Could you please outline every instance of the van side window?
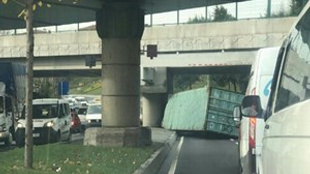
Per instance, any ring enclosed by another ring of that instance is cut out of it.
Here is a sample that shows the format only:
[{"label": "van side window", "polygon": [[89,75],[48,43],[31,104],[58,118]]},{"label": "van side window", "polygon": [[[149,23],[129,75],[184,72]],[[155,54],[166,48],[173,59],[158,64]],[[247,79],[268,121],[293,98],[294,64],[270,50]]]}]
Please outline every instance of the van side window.
[{"label": "van side window", "polygon": [[69,104],[64,104],[65,111],[65,115],[70,115],[70,111]]},{"label": "van side window", "polygon": [[60,116],[60,117],[64,117],[65,115],[65,109],[64,104],[60,104],[60,114],[59,112]]},{"label": "van side window", "polygon": [[284,108],[299,102],[310,98],[310,78],[309,80],[310,72],[310,15],[310,11],[308,10],[298,23],[295,28],[292,32],[289,40],[290,44],[287,50],[285,61],[283,67],[279,86],[276,98],[275,108],[275,112],[276,112]]}]

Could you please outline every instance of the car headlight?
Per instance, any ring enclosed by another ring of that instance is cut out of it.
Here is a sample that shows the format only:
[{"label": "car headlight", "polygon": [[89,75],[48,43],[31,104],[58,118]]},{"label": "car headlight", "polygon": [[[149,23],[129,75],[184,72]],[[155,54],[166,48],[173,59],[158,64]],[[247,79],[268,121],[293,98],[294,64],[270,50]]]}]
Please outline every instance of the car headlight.
[{"label": "car headlight", "polygon": [[18,123],[17,126],[17,128],[24,128],[24,125],[22,123]]},{"label": "car headlight", "polygon": [[53,127],[54,126],[54,122],[52,121],[48,122],[44,125],[47,127]]}]

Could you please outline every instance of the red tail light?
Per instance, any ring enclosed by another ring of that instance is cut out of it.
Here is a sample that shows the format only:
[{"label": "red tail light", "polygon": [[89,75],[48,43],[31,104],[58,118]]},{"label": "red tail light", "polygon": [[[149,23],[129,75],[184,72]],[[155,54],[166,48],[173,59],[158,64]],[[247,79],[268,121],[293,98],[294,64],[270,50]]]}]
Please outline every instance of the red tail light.
[{"label": "red tail light", "polygon": [[250,124],[249,133],[249,144],[251,148],[255,148],[255,141],[256,143],[255,139],[256,139],[255,135],[256,131],[256,118],[254,117],[250,117],[250,122],[249,126]]}]

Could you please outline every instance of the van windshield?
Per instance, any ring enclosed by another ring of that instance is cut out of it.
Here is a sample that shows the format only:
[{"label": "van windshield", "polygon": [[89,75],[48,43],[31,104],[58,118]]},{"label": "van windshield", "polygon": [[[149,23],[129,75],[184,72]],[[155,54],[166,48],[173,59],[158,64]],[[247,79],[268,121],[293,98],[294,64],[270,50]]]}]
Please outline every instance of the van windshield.
[{"label": "van windshield", "polygon": [[0,96],[0,114],[4,113],[4,104],[3,106],[4,102],[3,101],[4,97],[2,96]]},{"label": "van windshield", "polygon": [[[33,105],[33,119],[42,119],[53,118],[57,117],[57,105],[55,104],[47,104],[43,105]],[[25,108],[24,106],[22,114],[22,118],[25,118]]]}]

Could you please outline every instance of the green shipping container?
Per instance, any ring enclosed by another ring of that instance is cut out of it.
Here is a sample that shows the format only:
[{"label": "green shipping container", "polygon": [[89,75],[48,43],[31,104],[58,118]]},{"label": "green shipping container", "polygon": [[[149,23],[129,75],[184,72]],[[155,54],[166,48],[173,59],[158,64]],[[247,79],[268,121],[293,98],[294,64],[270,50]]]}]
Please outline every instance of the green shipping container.
[{"label": "green shipping container", "polygon": [[209,131],[232,136],[238,136],[238,129],[236,128],[236,124],[233,118],[233,110],[236,105],[240,105],[244,95],[237,93],[225,90],[214,88],[202,88],[174,94],[169,100],[166,107],[162,124],[163,128],[174,130],[201,131]]}]

